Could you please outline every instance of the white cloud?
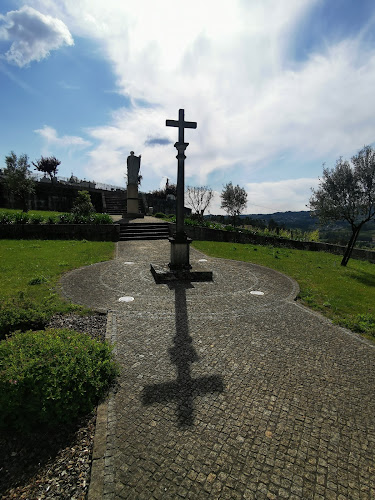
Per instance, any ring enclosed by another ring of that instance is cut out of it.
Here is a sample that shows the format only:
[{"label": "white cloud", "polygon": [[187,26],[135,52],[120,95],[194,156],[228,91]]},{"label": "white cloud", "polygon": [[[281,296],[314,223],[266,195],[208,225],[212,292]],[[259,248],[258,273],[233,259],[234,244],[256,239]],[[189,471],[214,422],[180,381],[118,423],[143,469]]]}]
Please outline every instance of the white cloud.
[{"label": "white cloud", "polygon": [[[118,110],[108,123],[89,131],[98,144],[91,152],[87,171],[100,180],[110,182],[123,178],[125,160],[131,149],[142,156],[143,183],[145,187],[158,185],[162,177],[177,178],[174,146],[146,144],[149,137],[164,137],[176,142],[176,130],[165,127],[165,119],[177,119],[178,108],[185,108],[186,119],[198,123],[198,129],[186,131],[187,148],[186,183],[208,184],[218,191],[224,181],[247,186],[256,173],[266,181],[256,186],[261,190],[287,189],[286,185],[272,182],[267,173],[270,166],[281,156],[292,154],[294,167],[290,167],[281,175],[286,179],[313,176],[300,171],[306,163],[316,163],[315,175],[320,174],[322,162],[341,155],[349,156],[365,144],[374,142],[373,118],[375,111],[373,92],[375,81],[375,47],[362,43],[363,32],[356,37],[331,42],[327,39],[320,52],[307,54],[305,60],[297,61],[290,57],[296,28],[320,0],[272,0],[254,1],[192,0],[183,3],[172,0],[125,2],[114,0],[60,0],[33,0],[33,5],[64,20],[75,34],[96,39],[112,65],[120,93],[130,97],[134,107]],[[275,210],[297,206],[302,210],[310,195],[301,184],[297,184],[292,194],[304,193],[304,200],[281,195],[280,204]],[[264,192],[264,198],[256,198],[261,206],[272,198]],[[152,107],[141,107],[139,99],[150,103]]]},{"label": "white cloud", "polygon": [[[287,211],[299,211],[308,210],[307,204],[311,195],[311,188],[317,188],[319,180],[315,178],[299,178],[297,179],[291,179],[274,182],[269,182],[247,183],[244,187],[248,195],[247,206],[243,213],[253,214],[264,213],[271,213]],[[209,209],[210,213],[215,214],[225,214],[225,211],[220,208],[221,202],[221,191],[215,191],[215,195]]]},{"label": "white cloud", "polygon": [[23,6],[20,10],[8,12],[6,15],[0,15],[0,40],[8,40],[12,42],[11,47],[5,55],[5,59],[9,62],[21,67],[28,65],[31,61],[39,61],[47,57],[51,50],[55,50],[64,45],[74,45],[73,39],[67,27],[60,19],[45,15],[31,7],[27,6]]},{"label": "white cloud", "polygon": [[47,146],[50,146],[62,148],[85,148],[91,146],[91,142],[77,136],[68,136],[66,135],[58,138],[57,131],[53,128],[46,125],[41,129],[34,130],[34,132],[40,135],[45,141]]}]

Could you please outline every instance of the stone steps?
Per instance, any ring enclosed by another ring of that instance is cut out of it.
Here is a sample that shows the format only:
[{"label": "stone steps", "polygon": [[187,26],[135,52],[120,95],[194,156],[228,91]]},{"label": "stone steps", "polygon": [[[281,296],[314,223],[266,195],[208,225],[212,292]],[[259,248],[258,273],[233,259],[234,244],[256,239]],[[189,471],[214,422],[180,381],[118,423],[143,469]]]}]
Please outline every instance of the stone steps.
[{"label": "stone steps", "polygon": [[166,239],[169,237],[169,227],[168,223],[131,223],[129,224],[120,224],[120,241],[139,240]]},{"label": "stone steps", "polygon": [[106,213],[110,214],[111,215],[121,215],[124,211],[126,208],[126,196],[105,196],[106,206]]}]

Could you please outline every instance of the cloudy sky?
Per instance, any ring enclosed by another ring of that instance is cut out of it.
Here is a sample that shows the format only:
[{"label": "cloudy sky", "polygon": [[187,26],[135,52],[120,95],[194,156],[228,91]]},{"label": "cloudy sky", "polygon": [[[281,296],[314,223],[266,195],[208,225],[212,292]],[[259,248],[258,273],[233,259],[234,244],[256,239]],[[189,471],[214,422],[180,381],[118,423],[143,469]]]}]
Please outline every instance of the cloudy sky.
[{"label": "cloudy sky", "polygon": [[311,187],[316,187],[323,163],[332,167],[339,155],[350,159],[364,144],[375,144],[375,4],[373,0],[74,0],[0,0],[0,82],[1,86],[0,167],[4,166],[4,157],[13,149],[17,154],[26,153],[34,161],[42,155],[54,155],[62,161],[58,174],[68,178],[72,172],[78,177],[121,186],[125,185],[126,158],[131,150],[142,155],[142,191],[149,191],[176,180],[177,161],[174,143],[177,139],[177,129],[165,126],[165,119],[177,119],[179,108],[185,108],[185,120],[198,122],[197,129],[184,132],[187,143],[186,185],[208,185],[218,192],[210,212],[220,213],[220,191],[229,180],[247,189],[248,197],[247,214],[306,209]]}]

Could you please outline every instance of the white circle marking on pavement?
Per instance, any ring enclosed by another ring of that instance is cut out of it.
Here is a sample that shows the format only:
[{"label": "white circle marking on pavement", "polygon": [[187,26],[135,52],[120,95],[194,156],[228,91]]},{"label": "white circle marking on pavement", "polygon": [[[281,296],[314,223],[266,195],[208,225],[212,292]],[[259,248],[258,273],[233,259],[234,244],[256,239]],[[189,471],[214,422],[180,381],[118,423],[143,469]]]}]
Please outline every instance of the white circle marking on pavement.
[{"label": "white circle marking on pavement", "polygon": [[264,295],[264,292],[258,291],[252,291],[249,293],[253,295],[257,295],[259,296]]},{"label": "white circle marking on pavement", "polygon": [[121,297],[117,300],[120,302],[130,302],[134,301],[134,297],[128,296],[123,296],[125,297]]}]

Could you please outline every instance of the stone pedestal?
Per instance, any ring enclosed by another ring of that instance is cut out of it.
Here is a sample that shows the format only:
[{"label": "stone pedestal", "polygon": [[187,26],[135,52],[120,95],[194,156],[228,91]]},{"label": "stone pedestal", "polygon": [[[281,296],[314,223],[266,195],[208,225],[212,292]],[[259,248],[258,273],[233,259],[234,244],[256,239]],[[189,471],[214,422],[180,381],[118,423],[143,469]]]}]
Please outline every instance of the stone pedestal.
[{"label": "stone pedestal", "polygon": [[192,240],[186,237],[184,238],[178,238],[177,236],[169,238],[171,245],[171,257],[169,265],[170,270],[174,271],[183,270],[187,270],[191,269],[189,258],[189,251]]},{"label": "stone pedestal", "polygon": [[135,218],[142,218],[145,216],[139,213],[138,185],[132,184],[128,184],[127,189],[127,212],[123,214],[123,217],[132,219]]},{"label": "stone pedestal", "polygon": [[127,213],[130,214],[138,214],[139,212],[138,190],[138,185],[128,184],[127,189]]}]

